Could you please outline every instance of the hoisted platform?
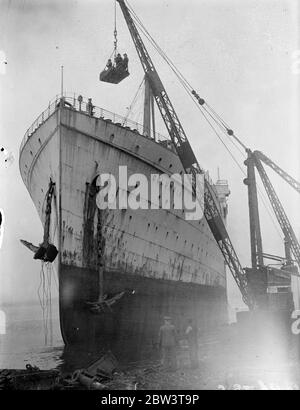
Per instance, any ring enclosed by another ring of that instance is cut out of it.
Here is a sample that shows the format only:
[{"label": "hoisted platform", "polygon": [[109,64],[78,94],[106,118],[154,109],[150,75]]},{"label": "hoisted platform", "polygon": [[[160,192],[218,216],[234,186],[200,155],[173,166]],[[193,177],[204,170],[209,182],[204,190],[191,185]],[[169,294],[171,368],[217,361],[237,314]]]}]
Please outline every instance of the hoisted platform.
[{"label": "hoisted platform", "polygon": [[122,66],[116,67],[111,67],[111,68],[103,70],[100,74],[99,79],[100,81],[110,83],[117,84],[130,75],[130,73],[123,67]]}]

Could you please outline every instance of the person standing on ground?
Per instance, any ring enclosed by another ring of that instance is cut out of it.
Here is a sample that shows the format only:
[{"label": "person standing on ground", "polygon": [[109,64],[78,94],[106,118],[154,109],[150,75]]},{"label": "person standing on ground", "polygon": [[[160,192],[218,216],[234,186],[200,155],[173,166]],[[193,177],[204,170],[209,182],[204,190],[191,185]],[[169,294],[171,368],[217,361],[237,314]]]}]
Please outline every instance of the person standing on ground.
[{"label": "person standing on ground", "polygon": [[198,330],[192,319],[188,319],[188,325],[185,332],[186,337],[188,342],[189,350],[190,364],[191,368],[198,368],[199,364],[198,353]]},{"label": "person standing on ground", "polygon": [[172,371],[175,371],[177,367],[176,349],[177,347],[177,336],[175,326],[171,322],[171,318],[167,316],[164,319],[164,325],[161,326],[159,332],[159,346],[162,352],[162,363],[165,368]]}]

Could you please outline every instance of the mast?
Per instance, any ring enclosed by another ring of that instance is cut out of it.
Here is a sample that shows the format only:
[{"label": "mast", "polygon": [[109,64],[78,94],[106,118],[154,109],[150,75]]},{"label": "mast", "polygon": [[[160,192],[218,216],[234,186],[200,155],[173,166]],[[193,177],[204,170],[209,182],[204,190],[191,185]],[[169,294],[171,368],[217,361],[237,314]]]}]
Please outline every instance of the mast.
[{"label": "mast", "polygon": [[247,150],[248,159],[244,162],[247,167],[247,177],[244,181],[248,188],[248,193],[250,232],[251,256],[252,268],[256,269],[264,264],[263,257],[262,238],[261,234],[259,213],[256,181],[255,172],[255,164],[251,150]]},{"label": "mast", "polygon": [[145,84],[144,107],[143,126],[143,134],[149,136],[150,138],[151,134],[151,112],[152,108],[151,99],[153,98],[149,82],[146,74],[144,78]]},{"label": "mast", "polygon": [[154,140],[155,140],[155,119],[154,104],[154,100],[152,90],[147,76],[146,73],[144,78],[145,84],[145,88],[144,105],[143,126],[143,134],[148,136],[151,137],[151,132]]}]

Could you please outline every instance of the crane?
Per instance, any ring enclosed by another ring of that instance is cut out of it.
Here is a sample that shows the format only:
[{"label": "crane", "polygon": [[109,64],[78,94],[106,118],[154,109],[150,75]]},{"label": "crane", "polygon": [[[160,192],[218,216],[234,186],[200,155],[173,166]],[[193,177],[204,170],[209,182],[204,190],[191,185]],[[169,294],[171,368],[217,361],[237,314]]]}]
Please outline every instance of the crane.
[{"label": "crane", "polygon": [[[281,289],[276,305],[284,309],[292,307],[291,279],[291,275],[299,276],[298,269],[294,262],[300,266],[300,246],[290,222],[275,190],[264,168],[262,162],[269,166],[276,172],[299,193],[300,184],[297,181],[284,171],[269,158],[259,151],[252,151],[246,148],[247,156],[245,163],[247,167],[247,177],[244,181],[248,188],[250,231],[251,253],[252,268],[246,268],[246,272],[249,285],[255,294],[256,301],[260,308],[267,309],[273,304],[272,297],[268,297],[268,289]],[[257,170],[267,194],[277,220],[280,226],[284,236],[285,254],[285,262],[280,269],[273,267],[265,266],[263,258],[281,260],[273,256],[263,253],[262,240],[259,215],[257,192],[255,173],[255,169]],[[291,250],[294,256],[295,262],[291,257]]]},{"label": "crane", "polygon": [[[254,309],[256,305],[254,296],[252,291],[248,284],[247,277],[233,246],[220,213],[214,189],[210,183],[204,171],[200,166],[197,160],[183,128],[174,108],[141,37],[129,10],[124,0],[117,0],[121,9],[139,57],[146,77],[149,82],[152,93],[169,134],[185,172],[192,175],[194,182],[197,174],[204,174],[204,183],[205,187],[204,198],[204,215],[212,234],[216,241],[243,297],[243,301],[247,304],[250,310]],[[195,193],[195,184],[193,184],[193,189]]]},{"label": "crane", "polygon": [[283,170],[269,158],[264,154],[260,151],[254,151],[254,154],[257,159],[264,162],[264,163],[270,167],[279,175],[293,188],[299,193],[300,193],[300,183],[297,181],[286,172]]}]

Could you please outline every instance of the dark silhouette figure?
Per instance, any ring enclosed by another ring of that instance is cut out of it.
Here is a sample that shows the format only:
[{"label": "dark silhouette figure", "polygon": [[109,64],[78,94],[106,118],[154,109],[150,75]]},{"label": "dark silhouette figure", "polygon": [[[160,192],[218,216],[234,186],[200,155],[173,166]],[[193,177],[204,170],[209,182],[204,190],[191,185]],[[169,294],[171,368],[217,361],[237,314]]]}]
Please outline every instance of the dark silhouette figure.
[{"label": "dark silhouette figure", "polygon": [[159,346],[161,350],[162,354],[162,363],[165,368],[172,371],[175,371],[177,367],[177,359],[176,355],[177,341],[177,335],[175,327],[171,322],[171,318],[166,316],[164,319],[165,324],[161,326],[159,332]]},{"label": "dark silhouette figure", "polygon": [[199,366],[198,351],[198,330],[192,319],[188,319],[188,325],[185,332],[186,337],[188,342],[189,350],[190,364],[191,368],[196,368]]},{"label": "dark silhouette figure", "polygon": [[127,55],[128,54],[124,53],[123,58],[123,66],[126,71],[128,71],[128,64],[129,60]]}]

